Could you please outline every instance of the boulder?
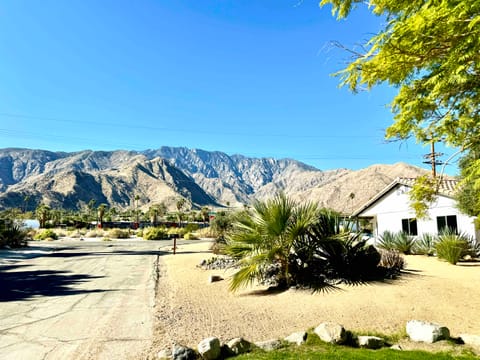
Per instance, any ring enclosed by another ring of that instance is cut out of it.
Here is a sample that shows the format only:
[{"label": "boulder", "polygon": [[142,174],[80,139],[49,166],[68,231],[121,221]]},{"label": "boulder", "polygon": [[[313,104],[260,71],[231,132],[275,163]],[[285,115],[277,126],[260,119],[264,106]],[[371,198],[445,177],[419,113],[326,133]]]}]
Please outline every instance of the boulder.
[{"label": "boulder", "polygon": [[203,340],[199,343],[197,348],[199,353],[202,357],[203,358],[207,360],[214,360],[220,358],[221,352],[221,345],[219,339],[215,337],[210,337]]},{"label": "boulder", "polygon": [[374,349],[378,349],[384,346],[385,342],[382,338],[374,336],[358,336],[358,345],[363,348]]},{"label": "boulder", "polygon": [[304,344],[307,338],[307,333],[303,331],[299,332],[296,332],[284,338],[284,340],[290,343],[294,343],[298,345]]},{"label": "boulder", "polygon": [[164,349],[162,350],[158,351],[156,359],[159,360],[168,360],[172,359],[172,355],[173,355],[171,350],[169,349]]},{"label": "boulder", "polygon": [[251,346],[252,344],[246,340],[242,338],[235,338],[231,340],[226,344],[229,350],[233,355],[237,355],[245,353],[250,351],[251,350]]},{"label": "boulder", "polygon": [[459,336],[463,342],[467,345],[472,346],[478,348],[480,348],[480,335],[462,334]]},{"label": "boulder", "polygon": [[178,360],[193,360],[197,358],[197,356],[194,350],[190,348],[180,345],[175,345],[173,346],[173,350],[172,354],[171,359]]},{"label": "boulder", "polygon": [[272,351],[278,349],[282,347],[282,343],[280,340],[276,339],[271,339],[273,340],[269,340],[258,342],[255,343],[256,346],[265,351]]},{"label": "boulder", "polygon": [[342,344],[346,342],[347,338],[347,333],[345,329],[342,325],[335,323],[328,322],[324,322],[315,328],[314,332],[322,341],[333,344]]},{"label": "boulder", "polygon": [[419,342],[433,343],[440,340],[447,339],[450,337],[450,332],[448,328],[434,323],[427,322],[416,320],[412,320],[407,322],[406,331],[411,340]]}]

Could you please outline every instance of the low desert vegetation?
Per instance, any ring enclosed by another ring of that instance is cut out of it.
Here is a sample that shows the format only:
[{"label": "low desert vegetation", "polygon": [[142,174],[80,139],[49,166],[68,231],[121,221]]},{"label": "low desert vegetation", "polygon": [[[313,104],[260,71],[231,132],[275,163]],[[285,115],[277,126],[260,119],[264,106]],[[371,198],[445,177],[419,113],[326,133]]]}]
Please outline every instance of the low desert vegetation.
[{"label": "low desert vegetation", "polygon": [[52,229],[44,229],[39,231],[35,234],[33,239],[36,240],[57,240],[58,238],[58,236],[56,232]]},{"label": "low desert vegetation", "polygon": [[142,235],[143,239],[148,240],[160,240],[167,239],[168,237],[168,233],[166,228],[162,227],[150,227],[143,230]]},{"label": "low desert vegetation", "polygon": [[366,240],[362,240],[359,235],[353,232],[351,224],[334,211],[319,208],[313,203],[299,204],[281,193],[272,199],[263,202],[259,201],[254,203],[251,211],[237,215],[231,227],[225,231],[225,253],[238,260],[239,269],[232,277],[230,288],[232,292],[256,282],[264,282],[273,280],[277,288],[285,288],[296,286],[318,290],[335,289],[338,283],[357,284],[395,277],[398,267],[388,268],[380,265],[382,255],[373,246],[367,245]]},{"label": "low desert vegetation", "polygon": [[27,242],[31,237],[28,229],[22,228],[21,224],[16,222],[8,222],[4,220],[0,220],[0,248],[7,247],[13,248],[17,248],[27,246]]},{"label": "low desert vegetation", "polygon": [[107,237],[114,239],[129,239],[131,234],[129,229],[125,229],[113,228],[115,229],[110,229],[107,234]]}]

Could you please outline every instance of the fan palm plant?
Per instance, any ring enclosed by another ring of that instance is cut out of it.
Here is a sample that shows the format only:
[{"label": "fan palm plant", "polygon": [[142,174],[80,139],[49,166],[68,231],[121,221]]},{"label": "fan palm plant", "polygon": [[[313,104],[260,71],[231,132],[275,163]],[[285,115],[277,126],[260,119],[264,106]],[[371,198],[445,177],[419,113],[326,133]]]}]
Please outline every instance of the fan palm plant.
[{"label": "fan palm plant", "polygon": [[277,282],[279,286],[289,286],[291,279],[289,267],[289,256],[294,250],[295,241],[307,232],[311,225],[317,222],[319,209],[315,204],[309,203],[300,205],[282,193],[271,199],[263,202],[259,201],[255,202],[251,213],[245,212],[243,216],[238,218],[227,238],[228,240],[227,253],[235,258],[239,259],[240,269],[233,275],[230,287],[232,292],[263,278],[269,267],[274,264],[279,267]]}]

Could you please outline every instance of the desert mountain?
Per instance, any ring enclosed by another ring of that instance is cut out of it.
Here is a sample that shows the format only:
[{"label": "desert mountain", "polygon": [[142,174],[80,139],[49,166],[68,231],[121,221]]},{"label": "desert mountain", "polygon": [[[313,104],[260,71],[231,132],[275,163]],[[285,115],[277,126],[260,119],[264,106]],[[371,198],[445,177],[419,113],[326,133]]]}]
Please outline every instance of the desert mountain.
[{"label": "desert mountain", "polygon": [[398,176],[416,176],[425,170],[402,163],[391,165],[376,165],[357,171],[343,169],[322,171],[293,159],[251,158],[240,155],[229,156],[225,153],[174,147],[162,147],[156,150],[136,151],[84,151],[71,153],[24,149],[0,149],[0,208],[16,207],[33,209],[43,201],[53,207],[80,209],[93,199],[97,204],[104,203],[122,209],[132,208],[134,197],[139,197],[138,204],[145,211],[150,205],[163,202],[173,209],[178,198],[183,197],[196,207],[225,205],[238,206],[249,203],[254,199],[265,199],[282,190],[296,199],[318,201],[323,205],[347,213],[357,208]]}]

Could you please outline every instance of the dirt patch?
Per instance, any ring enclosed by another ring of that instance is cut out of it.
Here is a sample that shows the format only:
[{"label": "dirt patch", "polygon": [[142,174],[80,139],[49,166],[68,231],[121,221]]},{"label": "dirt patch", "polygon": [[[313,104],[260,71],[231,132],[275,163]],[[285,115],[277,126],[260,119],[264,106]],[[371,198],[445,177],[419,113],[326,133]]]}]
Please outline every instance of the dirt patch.
[{"label": "dirt patch", "polygon": [[[216,336],[223,341],[240,336],[252,341],[282,338],[293,332],[312,328],[325,321],[341,322],[348,330],[390,334],[404,331],[406,322],[413,319],[432,321],[447,326],[455,337],[461,333],[480,334],[480,323],[477,318],[480,307],[480,263],[470,263],[454,266],[434,258],[421,256],[406,256],[407,274],[391,283],[378,283],[360,286],[343,286],[340,290],[327,293],[313,293],[302,290],[290,290],[279,293],[264,293],[265,287],[253,287],[234,293],[228,291],[230,271],[200,269],[197,265],[203,260],[213,256],[208,250],[208,242],[180,246],[176,255],[168,255],[160,258],[159,281],[156,308],[155,348],[163,348],[175,342],[193,346],[208,336]],[[210,275],[220,275],[226,280],[209,283]]]}]

